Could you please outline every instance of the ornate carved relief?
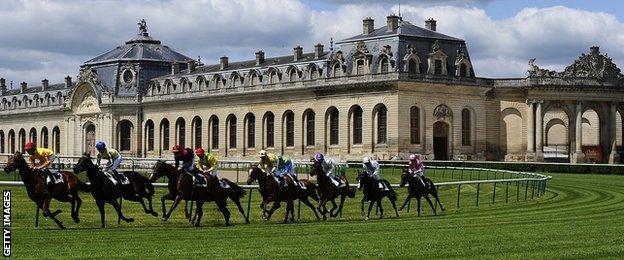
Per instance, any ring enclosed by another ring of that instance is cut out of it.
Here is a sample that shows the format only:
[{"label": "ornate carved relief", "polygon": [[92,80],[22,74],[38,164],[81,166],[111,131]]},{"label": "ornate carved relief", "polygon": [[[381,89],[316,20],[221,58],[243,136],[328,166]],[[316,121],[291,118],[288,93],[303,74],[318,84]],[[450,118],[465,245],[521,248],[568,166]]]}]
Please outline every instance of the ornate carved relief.
[{"label": "ornate carved relief", "polygon": [[127,62],[120,67],[119,81],[121,86],[127,89],[129,89],[135,86],[137,82],[136,77],[137,76],[136,69],[133,63]]},{"label": "ornate carved relief", "polygon": [[100,81],[98,77],[97,73],[93,68],[89,67],[85,67],[81,69],[80,70],[78,77],[79,82],[86,82],[91,83],[94,85],[100,85]]},{"label": "ornate carved relief", "polygon": [[447,106],[443,104],[440,104],[435,108],[433,112],[433,116],[438,120],[443,119],[452,119],[452,110]]}]

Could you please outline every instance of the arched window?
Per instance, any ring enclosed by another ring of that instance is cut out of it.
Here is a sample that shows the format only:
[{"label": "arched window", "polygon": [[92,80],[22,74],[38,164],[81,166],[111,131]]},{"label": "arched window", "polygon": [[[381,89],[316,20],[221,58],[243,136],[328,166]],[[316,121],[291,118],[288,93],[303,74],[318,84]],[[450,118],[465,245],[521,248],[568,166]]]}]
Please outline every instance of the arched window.
[{"label": "arched window", "polygon": [[238,73],[233,73],[231,77],[231,87],[234,88],[238,87],[243,84],[241,78]]},{"label": "arched window", "polygon": [[387,141],[387,110],[386,106],[383,106],[383,105],[378,108],[377,113],[377,143],[380,144],[385,144]]},{"label": "arched window", "polygon": [[269,74],[269,84],[279,83],[279,76],[276,70],[271,70],[271,72]]},{"label": "arched window", "polygon": [[305,118],[306,140],[306,146],[314,146],[315,144],[315,112],[311,110],[308,110],[305,114]]},{"label": "arched window", "polygon": [[356,75],[362,75],[366,73],[365,67],[365,63],[364,59],[360,59],[356,61]]},{"label": "arched window", "polygon": [[5,153],[5,138],[4,131],[0,130],[0,153]]},{"label": "arched window", "polygon": [[413,144],[420,144],[420,110],[417,106],[412,106],[410,109],[410,143]]},{"label": "arched window", "polygon": [[352,136],[353,144],[362,144],[362,116],[363,112],[361,107],[357,106],[352,110],[352,126],[353,124]]},{"label": "arched window", "polygon": [[462,111],[462,145],[465,146],[470,146],[471,144],[471,114],[469,109],[464,108]]},{"label": "arched window", "polygon": [[460,76],[462,77],[466,77],[468,75],[468,71],[467,67],[465,63],[461,63],[460,66]]},{"label": "arched window", "polygon": [[416,59],[412,58],[410,58],[408,62],[408,73],[411,74],[417,74],[419,71],[418,67],[418,63],[417,63]]},{"label": "arched window", "polygon": [[26,143],[26,133],[24,129],[20,129],[19,134],[19,141],[20,141],[19,145],[19,149],[24,149],[24,147]]},{"label": "arched window", "polygon": [[339,143],[339,114],[338,109],[334,108],[333,109],[330,113],[329,118],[329,125],[330,123],[329,130],[330,140],[329,144],[332,145],[338,145]]},{"label": "arched window", "polygon": [[170,149],[170,124],[168,120],[169,119],[163,119],[161,122],[160,127],[162,150],[165,151]]},{"label": "arched window", "polygon": [[380,70],[378,70],[382,73],[387,73],[389,70],[389,63],[387,58],[382,58],[379,65],[380,66]]},{"label": "arched window", "polygon": [[275,122],[275,118],[273,113],[269,112],[265,115],[265,119],[266,139],[266,147],[274,147],[274,142]]},{"label": "arched window", "polygon": [[246,119],[247,137],[247,147],[250,148],[254,148],[255,146],[255,115],[250,113],[246,115]]},{"label": "arched window", "polygon": [[16,149],[15,140],[15,134],[14,130],[10,129],[8,133],[8,140],[9,152],[11,153],[15,153]]},{"label": "arched window", "polygon": [[147,145],[146,150],[149,151],[153,151],[154,149],[154,124],[152,120],[148,120],[146,123],[146,131],[145,129],[146,137],[146,143]]},{"label": "arched window", "polygon": [[251,75],[250,85],[259,85],[261,82],[260,78],[256,72],[252,72]]},{"label": "arched window", "polygon": [[289,81],[292,82],[296,81],[298,78],[298,73],[296,69],[291,69],[289,72]]},{"label": "arched window", "polygon": [[286,126],[286,135],[285,133],[286,139],[286,146],[289,147],[293,147],[294,145],[294,113],[291,111],[287,111],[285,114],[284,119]]},{"label": "arched window", "polygon": [[231,114],[228,118],[227,123],[228,123],[229,145],[228,147],[231,149],[235,149],[237,146],[237,121],[236,116],[232,115]]},{"label": "arched window", "polygon": [[193,123],[193,130],[194,144],[194,148],[202,147],[202,119],[198,116],[196,116],[193,120],[192,125]]},{"label": "arched window", "polygon": [[217,116],[213,115],[210,119],[211,139],[211,149],[218,149],[219,147],[219,120]]},{"label": "arched window", "polygon": [[49,140],[48,131],[47,127],[43,127],[41,131],[41,142],[42,146],[47,148],[49,144]]},{"label": "arched window", "polygon": [[442,75],[442,60],[436,59],[434,62],[434,74],[438,75]]},{"label": "arched window", "polygon": [[35,128],[34,127],[30,129],[29,134],[29,141],[36,143],[38,143],[37,140],[37,133]]},{"label": "arched window", "polygon": [[130,151],[131,149],[131,142],[132,124],[129,120],[124,120],[119,123],[119,142],[118,146],[120,151]]},{"label": "arched window", "polygon": [[186,133],[185,130],[185,120],[182,118],[178,118],[176,122],[176,130],[177,144],[183,147],[186,147],[185,142]]},{"label": "arched window", "polygon": [[60,130],[58,126],[55,126],[53,129],[52,133],[53,137],[53,151],[58,154],[59,152],[60,154],[61,150]]},{"label": "arched window", "polygon": [[338,77],[342,76],[342,69],[340,63],[339,64],[338,62],[334,64],[332,68],[332,76],[334,77]]},{"label": "arched window", "polygon": [[314,80],[314,79],[318,79],[319,77],[318,68],[317,70],[316,66],[310,66],[309,71],[309,79]]}]

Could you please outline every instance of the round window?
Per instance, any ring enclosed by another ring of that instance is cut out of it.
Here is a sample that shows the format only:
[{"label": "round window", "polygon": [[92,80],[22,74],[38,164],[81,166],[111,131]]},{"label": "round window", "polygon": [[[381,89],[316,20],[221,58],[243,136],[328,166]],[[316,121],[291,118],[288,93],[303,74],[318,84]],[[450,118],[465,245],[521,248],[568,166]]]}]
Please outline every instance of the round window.
[{"label": "round window", "polygon": [[130,70],[125,70],[122,75],[124,84],[125,83],[131,83],[133,81],[134,75],[132,71]]}]

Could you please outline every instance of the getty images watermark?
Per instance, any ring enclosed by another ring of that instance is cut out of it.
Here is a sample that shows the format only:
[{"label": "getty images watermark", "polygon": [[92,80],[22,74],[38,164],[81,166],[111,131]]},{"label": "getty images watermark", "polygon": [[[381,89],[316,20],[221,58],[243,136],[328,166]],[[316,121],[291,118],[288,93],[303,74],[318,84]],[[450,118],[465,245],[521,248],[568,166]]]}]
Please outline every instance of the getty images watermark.
[{"label": "getty images watermark", "polygon": [[8,257],[11,255],[11,190],[3,190],[3,201],[2,205],[3,209],[2,213],[3,217],[2,219],[3,225],[3,256]]}]

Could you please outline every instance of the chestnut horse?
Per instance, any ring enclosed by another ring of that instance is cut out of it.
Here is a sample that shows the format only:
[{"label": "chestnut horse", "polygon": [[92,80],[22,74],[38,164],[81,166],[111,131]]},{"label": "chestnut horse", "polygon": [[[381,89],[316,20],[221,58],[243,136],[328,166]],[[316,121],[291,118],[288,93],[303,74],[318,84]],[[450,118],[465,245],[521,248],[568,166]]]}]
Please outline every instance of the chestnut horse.
[{"label": "chestnut horse", "polygon": [[396,204],[397,194],[386,179],[382,179],[379,181],[389,188],[386,190],[379,189],[378,182],[374,180],[371,176],[364,172],[358,172],[358,175],[356,179],[359,183],[359,188],[363,190],[363,197],[361,201],[361,213],[364,217],[364,205],[365,201],[370,201],[366,217],[367,221],[370,217],[370,213],[373,206],[376,203],[379,208],[379,218],[382,219],[383,215],[382,198],[387,197],[395,211],[396,216],[399,217]]},{"label": "chestnut horse", "polygon": [[50,202],[52,198],[62,202],[67,202],[71,203],[71,217],[75,223],[80,223],[79,212],[82,201],[78,194],[78,190],[88,191],[89,187],[78,179],[76,175],[70,172],[62,171],[61,173],[64,183],[53,184],[50,188],[46,184],[44,175],[34,173],[24,158],[22,152],[16,152],[14,155],[10,156],[4,170],[7,174],[16,170],[18,171],[27,191],[28,197],[36,204],[38,208],[42,210],[44,217],[48,217],[54,221],[61,229],[66,229],[62,223],[55,216],[63,211],[57,210],[51,213],[49,209]]},{"label": "chestnut horse", "polygon": [[[223,215],[227,226],[230,226],[230,212],[227,207],[227,199],[229,198],[236,204],[246,223],[250,223],[240,203],[240,199],[245,195],[245,191],[234,183],[226,179],[223,180],[231,187],[228,189],[223,189],[219,183],[218,179],[210,175],[205,175],[208,187],[193,187],[193,181],[191,176],[183,171],[178,169],[164,161],[158,161],[154,167],[153,172],[150,177],[150,181],[154,182],[165,175],[168,179],[168,189],[169,193],[162,196],[161,199],[163,214],[162,221],[167,221],[171,214],[182,200],[193,201],[197,203],[195,216],[189,221],[196,226],[200,225],[203,214],[203,206],[204,202],[214,201]],[[166,213],[165,200],[173,200],[170,210]]]},{"label": "chestnut horse", "polygon": [[[310,176],[317,176],[317,180],[320,198],[318,208],[319,212],[323,215],[323,220],[327,220],[326,214],[330,212],[330,217],[335,217],[339,215],[343,208],[345,197],[354,198],[355,196],[355,189],[350,188],[348,181],[343,175],[339,177],[346,185],[343,187],[339,188],[335,186],[331,179],[324,170],[321,162],[314,162],[311,168]],[[327,202],[331,202],[333,206],[331,210],[328,211],[326,207]],[[340,203],[337,207],[335,199],[340,196]]]},{"label": "chestnut horse", "polygon": [[[305,185],[305,189],[300,189],[295,186],[293,181],[290,177],[286,179],[288,185],[279,190],[279,183],[271,176],[264,172],[256,165],[252,165],[249,170],[249,174],[247,182],[250,186],[253,182],[258,181],[260,193],[263,199],[259,207],[263,210],[263,218],[269,220],[272,214],[281,206],[281,202],[285,202],[287,206],[284,222],[286,224],[290,216],[291,222],[294,222],[294,200],[298,199],[303,203],[312,209],[318,221],[319,217],[314,205],[308,200],[311,198],[318,202],[319,198],[317,194],[317,186],[308,180],[300,180]],[[271,209],[267,210],[266,205],[273,202]]]},{"label": "chestnut horse", "polygon": [[416,198],[418,203],[417,206],[418,217],[421,215],[421,198],[424,197],[432,208],[434,215],[437,215],[434,205],[430,199],[428,194],[430,194],[436,199],[436,203],[440,205],[442,211],[446,210],[441,203],[438,196],[437,191],[434,184],[429,178],[423,177],[424,181],[428,184],[426,187],[423,184],[419,179],[415,177],[406,170],[405,169],[401,177],[400,187],[403,187],[407,184],[409,184],[408,189],[408,195],[405,201],[399,210],[403,210],[403,209],[412,198]]}]

